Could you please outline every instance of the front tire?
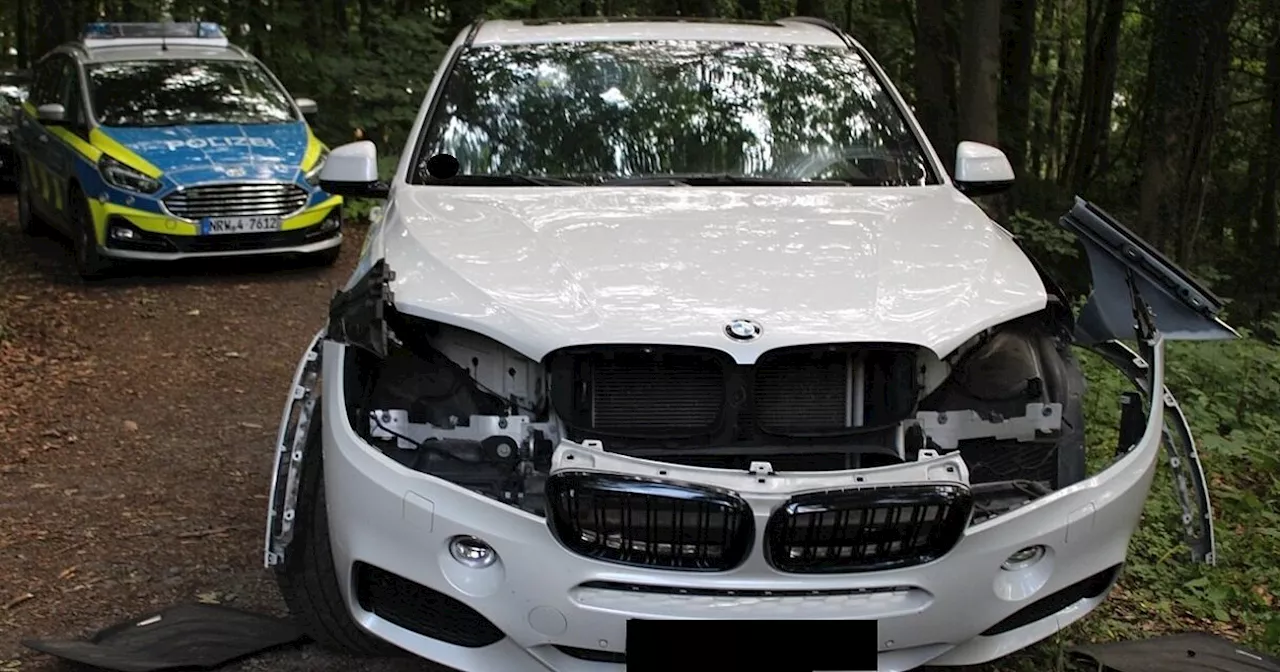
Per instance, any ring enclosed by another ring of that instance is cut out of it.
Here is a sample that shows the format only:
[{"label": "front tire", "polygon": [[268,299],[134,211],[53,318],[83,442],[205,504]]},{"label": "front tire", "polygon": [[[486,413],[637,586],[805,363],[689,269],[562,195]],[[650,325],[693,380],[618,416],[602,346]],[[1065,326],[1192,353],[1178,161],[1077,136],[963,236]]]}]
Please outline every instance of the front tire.
[{"label": "front tire", "polygon": [[17,172],[18,221],[21,232],[26,235],[38,235],[44,228],[43,224],[33,210],[31,202],[31,189],[30,178],[24,165],[20,163]]},{"label": "front tire", "polygon": [[99,279],[105,276],[110,266],[109,261],[101,255],[97,243],[97,237],[91,210],[87,199],[78,188],[72,188],[68,198],[68,206],[71,210],[73,245],[76,269],[81,278],[87,280]]},{"label": "front tire", "polygon": [[368,634],[355,623],[340,592],[330,541],[323,473],[320,417],[318,412],[311,424],[300,477],[294,535],[275,574],[279,588],[292,618],[321,647],[342,654],[364,657],[386,657],[402,655],[402,650]]}]

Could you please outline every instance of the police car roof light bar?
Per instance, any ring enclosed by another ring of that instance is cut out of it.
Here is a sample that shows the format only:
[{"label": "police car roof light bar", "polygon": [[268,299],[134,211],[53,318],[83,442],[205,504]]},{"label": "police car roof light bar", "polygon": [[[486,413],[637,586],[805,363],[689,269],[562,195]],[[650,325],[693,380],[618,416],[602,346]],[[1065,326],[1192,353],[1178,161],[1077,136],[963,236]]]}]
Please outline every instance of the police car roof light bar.
[{"label": "police car roof light bar", "polygon": [[86,47],[127,46],[203,46],[226,47],[229,43],[223,28],[216,22],[97,22],[87,24],[81,38]]}]

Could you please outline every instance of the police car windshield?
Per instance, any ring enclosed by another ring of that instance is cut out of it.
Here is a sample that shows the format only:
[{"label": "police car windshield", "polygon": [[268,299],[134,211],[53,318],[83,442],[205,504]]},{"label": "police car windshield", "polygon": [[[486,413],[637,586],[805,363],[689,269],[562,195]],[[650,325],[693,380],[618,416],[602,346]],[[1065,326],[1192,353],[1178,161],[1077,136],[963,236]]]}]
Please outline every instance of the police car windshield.
[{"label": "police car windshield", "polygon": [[287,95],[255,62],[186,59],[95,63],[86,67],[92,111],[99,123],[105,126],[147,127],[206,124],[259,124],[297,121],[297,117]]}]

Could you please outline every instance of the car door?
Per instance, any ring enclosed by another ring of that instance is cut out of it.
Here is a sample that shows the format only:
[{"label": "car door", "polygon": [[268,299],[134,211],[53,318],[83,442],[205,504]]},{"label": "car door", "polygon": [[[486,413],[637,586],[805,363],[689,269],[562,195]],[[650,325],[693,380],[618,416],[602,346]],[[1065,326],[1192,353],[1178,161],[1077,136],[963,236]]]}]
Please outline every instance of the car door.
[{"label": "car door", "polygon": [[43,124],[49,140],[41,143],[51,182],[47,203],[53,208],[50,214],[70,230],[71,226],[66,202],[71,181],[76,173],[76,162],[80,160],[80,152],[76,147],[87,143],[87,126],[78,66],[74,60],[67,56],[61,56],[56,71],[53,96],[56,102],[63,106],[65,117],[60,124]]},{"label": "car door", "polygon": [[54,188],[55,180],[52,174],[51,146],[54,141],[46,125],[40,122],[35,111],[42,105],[61,102],[61,90],[59,84],[63,62],[70,59],[61,55],[52,55],[37,65],[33,86],[28,99],[29,106],[20,126],[21,148],[20,160],[29,184],[32,208],[48,221],[57,221],[57,210],[54,206]]}]

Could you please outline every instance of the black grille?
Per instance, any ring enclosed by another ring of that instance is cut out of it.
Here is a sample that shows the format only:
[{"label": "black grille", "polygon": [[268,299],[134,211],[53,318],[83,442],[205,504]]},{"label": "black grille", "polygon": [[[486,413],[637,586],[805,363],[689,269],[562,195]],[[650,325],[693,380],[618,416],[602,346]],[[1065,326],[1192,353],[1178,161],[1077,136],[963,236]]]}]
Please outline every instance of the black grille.
[{"label": "black grille", "polygon": [[761,429],[775,433],[805,432],[839,429],[853,426],[853,376],[852,356],[844,353],[790,353],[769,357],[758,364],[755,375],[755,414]]},{"label": "black grille", "polygon": [[607,432],[642,432],[703,429],[713,425],[720,415],[724,391],[723,373],[714,361],[694,356],[675,356],[661,359],[639,358],[614,359],[595,362],[591,369],[591,426]]},{"label": "black grille", "polygon": [[1058,473],[1059,451],[1056,438],[1016,443],[981,439],[960,442],[959,447],[960,454],[968,466],[971,483],[988,483],[1019,479],[1040,482],[1058,488]]},{"label": "black grille", "polygon": [[554,647],[567,655],[576,659],[593,662],[620,664],[626,665],[626,655],[622,653],[589,649],[559,645]]},{"label": "black grille", "polygon": [[819,437],[848,436],[896,423],[912,414],[916,399],[915,348],[893,344],[803,346],[767,352],[756,365],[739,365],[723,352],[707,348],[632,345],[584,347],[558,352],[548,357],[553,402],[572,439],[598,438],[632,446],[681,439],[704,446],[777,444],[778,437],[804,441]]},{"label": "black grille", "polygon": [[564,420],[572,426],[589,430],[599,436],[617,436],[661,438],[706,436],[719,424],[725,404],[726,387],[724,358],[712,352],[689,348],[609,347],[554,356],[549,360],[553,378],[552,393],[557,409]]},{"label": "black grille", "polygon": [[772,513],[766,529],[766,559],[779,571],[794,573],[830,573],[880,571],[922,564],[941,558],[958,542],[967,524],[972,505],[972,497],[968,488],[959,484],[932,484],[912,486],[870,487],[796,495]]},{"label": "black grille", "polygon": [[553,534],[566,548],[580,555],[614,563],[654,568],[702,571],[721,571],[735,568],[747,557],[755,533],[750,506],[734,493],[716,488],[646,478],[584,472],[560,472],[549,477],[545,486],[549,514],[548,524]]},{"label": "black grille", "polygon": [[363,609],[398,626],[424,636],[459,646],[478,648],[493,644],[504,638],[503,632],[482,615],[458,600],[377,567],[363,563],[356,563],[354,567],[357,583],[357,600]]},{"label": "black grille", "polygon": [[332,238],[340,233],[340,229],[336,228],[325,230],[319,225],[301,229],[279,232],[266,233],[226,234],[202,236],[173,236],[169,239],[179,251],[191,253],[229,251],[249,251],[300,246]]},{"label": "black grille", "polygon": [[276,183],[259,183],[219,184],[179,189],[163,199],[167,209],[175,216],[193,220],[210,217],[257,216],[284,216],[294,213],[304,206],[308,198],[307,191],[297,184],[280,182]]}]

